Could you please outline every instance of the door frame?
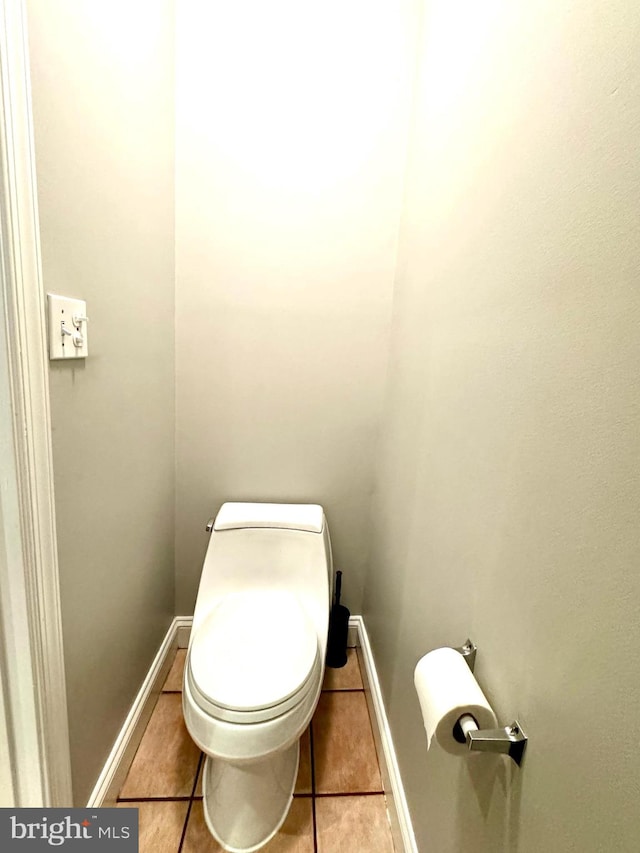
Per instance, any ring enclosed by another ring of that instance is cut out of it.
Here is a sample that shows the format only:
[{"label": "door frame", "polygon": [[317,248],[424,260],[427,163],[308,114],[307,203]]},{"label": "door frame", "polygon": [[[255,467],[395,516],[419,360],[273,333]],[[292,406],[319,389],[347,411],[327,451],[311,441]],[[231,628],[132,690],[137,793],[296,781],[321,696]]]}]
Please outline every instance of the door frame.
[{"label": "door frame", "polygon": [[25,0],[0,0],[0,452],[2,460],[0,479],[0,670],[6,710],[6,742],[9,748],[14,802],[0,805],[33,806],[72,806],[70,756],[55,518],[44,294],[41,266]]}]

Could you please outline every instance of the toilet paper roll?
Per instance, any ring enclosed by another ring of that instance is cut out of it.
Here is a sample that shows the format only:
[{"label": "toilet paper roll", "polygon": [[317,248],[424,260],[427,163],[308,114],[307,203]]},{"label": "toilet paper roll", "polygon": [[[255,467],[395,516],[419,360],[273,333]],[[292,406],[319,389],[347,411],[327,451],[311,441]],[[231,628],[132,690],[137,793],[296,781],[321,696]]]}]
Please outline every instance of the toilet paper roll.
[{"label": "toilet paper roll", "polygon": [[466,743],[460,743],[454,738],[453,729],[459,718],[465,714],[473,715],[480,729],[497,728],[496,716],[462,655],[451,648],[440,648],[425,655],[415,667],[414,681],[422,712],[429,750],[435,739],[443,749],[452,754],[463,754],[469,752]]}]

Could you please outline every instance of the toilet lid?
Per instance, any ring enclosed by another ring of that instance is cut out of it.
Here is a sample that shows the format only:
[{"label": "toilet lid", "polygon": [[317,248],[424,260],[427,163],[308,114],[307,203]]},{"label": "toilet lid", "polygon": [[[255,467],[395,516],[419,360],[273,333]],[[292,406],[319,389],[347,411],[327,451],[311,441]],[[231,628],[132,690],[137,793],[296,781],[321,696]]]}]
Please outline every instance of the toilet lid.
[{"label": "toilet lid", "polygon": [[241,711],[254,711],[281,704],[300,690],[307,680],[318,655],[317,635],[314,626],[295,595],[286,591],[257,590],[229,595],[214,607],[195,634],[190,652],[191,675],[199,691],[219,707]]}]

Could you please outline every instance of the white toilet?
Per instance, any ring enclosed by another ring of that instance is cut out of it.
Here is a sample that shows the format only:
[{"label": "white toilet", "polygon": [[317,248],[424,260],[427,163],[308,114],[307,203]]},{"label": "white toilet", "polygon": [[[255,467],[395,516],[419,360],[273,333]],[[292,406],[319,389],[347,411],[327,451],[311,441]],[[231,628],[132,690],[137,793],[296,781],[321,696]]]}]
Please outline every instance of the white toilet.
[{"label": "white toilet", "polygon": [[259,849],[278,831],[289,811],[298,769],[300,737],[309,724],[319,698],[324,671],[333,570],[329,533],[322,506],[297,504],[224,503],[216,517],[202,571],[185,668],[183,691],[183,712],[189,734],[206,755],[203,773],[204,814],[209,831],[225,850],[246,853]]}]

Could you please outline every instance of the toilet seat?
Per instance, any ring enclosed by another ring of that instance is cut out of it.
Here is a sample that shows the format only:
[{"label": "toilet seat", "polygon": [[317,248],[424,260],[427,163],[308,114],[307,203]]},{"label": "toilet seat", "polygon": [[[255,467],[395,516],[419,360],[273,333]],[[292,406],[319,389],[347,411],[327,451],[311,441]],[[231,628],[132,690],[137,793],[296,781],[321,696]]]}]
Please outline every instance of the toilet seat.
[{"label": "toilet seat", "polygon": [[194,700],[203,711],[222,721],[248,723],[271,720],[303,701],[317,681],[316,674],[321,665],[316,629],[297,597],[288,591],[263,589],[235,593],[219,600],[197,630],[190,645],[186,675]]}]

